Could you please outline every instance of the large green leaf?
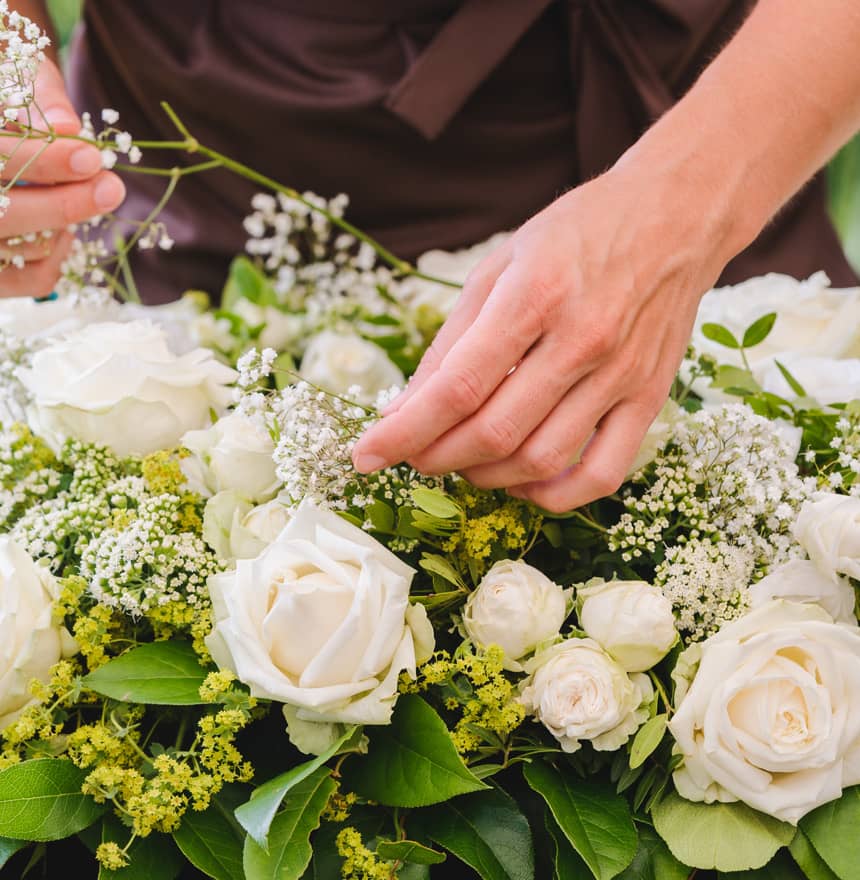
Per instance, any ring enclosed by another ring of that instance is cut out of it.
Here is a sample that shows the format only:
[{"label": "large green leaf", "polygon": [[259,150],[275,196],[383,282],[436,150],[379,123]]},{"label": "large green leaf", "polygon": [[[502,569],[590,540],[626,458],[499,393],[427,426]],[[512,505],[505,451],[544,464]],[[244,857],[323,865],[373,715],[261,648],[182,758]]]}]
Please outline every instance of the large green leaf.
[{"label": "large green leaf", "polygon": [[547,810],[545,814],[545,826],[553,846],[552,858],[553,870],[553,880],[582,880],[589,877],[591,873],[583,860],[573,848],[564,833],[558,825],[551,813]]},{"label": "large green leaf", "polygon": [[181,825],[174,831],[173,836],[179,848],[190,863],[203,873],[215,880],[234,880],[243,874],[243,850],[245,833],[234,817],[233,811],[246,800],[247,792],[242,786],[228,786],[213,797],[209,807],[204,812],[187,811],[183,817]]},{"label": "large green leaf", "polygon": [[13,855],[21,849],[28,845],[28,841],[24,840],[17,840],[9,838],[0,837],[0,869],[4,866]]},{"label": "large green leaf", "polygon": [[378,843],[376,849],[377,855],[386,860],[406,862],[423,865],[440,864],[446,860],[445,854],[428,847],[416,841],[410,840],[387,841],[383,840]]},{"label": "large green leaf", "polygon": [[691,871],[679,862],[671,853],[665,843],[651,827],[642,825],[639,829],[639,844],[637,852],[631,864],[618,876],[617,880],[687,880]]},{"label": "large green leaf", "polygon": [[319,826],[321,814],[336,786],[327,767],[321,767],[293,786],[284,799],[283,806],[272,822],[268,839],[268,851],[259,846],[250,836],[246,837],[243,858],[245,880],[299,880],[310,863],[312,852],[309,835]]},{"label": "large green leaf", "polygon": [[524,766],[524,774],[528,785],[544,798],[560,828],[598,880],[609,880],[629,866],[637,852],[637,836],[626,801],[610,786],[564,774],[546,763],[537,760]]},{"label": "large green leaf", "polygon": [[[128,851],[129,865],[114,872],[100,866],[97,880],[151,880],[156,877],[160,880],[174,880],[182,868],[184,860],[169,836],[157,832],[146,837],[135,839]],[[102,842],[113,841],[123,847],[129,842],[131,831],[121,824],[113,815],[109,814],[104,819],[102,831]]]},{"label": "large green leaf", "polygon": [[188,642],[162,641],[140,645],[112,660],[88,675],[83,680],[84,686],[100,694],[120,701],[156,705],[194,705],[203,703],[198,691],[208,672],[200,665],[198,656]]},{"label": "large green leaf", "polygon": [[656,830],[664,840],[675,857],[685,864],[697,868],[735,872],[763,867],[771,860],[779,848],[790,843],[795,831],[792,826],[754,810],[742,803],[716,803],[708,805],[685,800],[673,792],[662,799],[653,809],[652,814]]},{"label": "large green leaf", "polygon": [[454,799],[414,814],[410,821],[424,834],[473,868],[483,880],[534,880],[534,857],[531,833],[527,820],[510,797],[498,789],[491,789]]},{"label": "large green leaf", "polygon": [[666,731],[668,715],[664,713],[650,718],[638,731],[633,741],[630,752],[629,765],[631,769],[635,769],[643,764],[647,758],[660,744]]},{"label": "large green leaf", "polygon": [[0,773],[0,835],[30,841],[47,841],[61,839],[76,833],[89,826],[106,811],[107,805],[96,803],[92,797],[82,794],[81,787],[88,773],[65,759],[51,758],[29,760],[10,767]]},{"label": "large green leaf", "polygon": [[826,804],[813,811],[801,820],[800,827],[808,838],[815,850],[834,873],[842,880],[858,880],[860,876],[860,785],[844,791],[841,798]]},{"label": "large green leaf", "polygon": [[366,798],[388,806],[421,807],[448,800],[458,795],[478,791],[489,787],[470,772],[457,752],[444,722],[424,700],[414,695],[400,696],[390,726],[374,728],[370,734],[370,745],[368,755],[349,762],[344,773],[346,787]]},{"label": "large green leaf", "polygon": [[261,785],[254,790],[249,801],[235,809],[235,816],[239,823],[258,844],[265,849],[270,826],[285,796],[293,787],[313,773],[343,748],[356,734],[357,728],[351,727],[334,743],[325,751],[318,756],[283,773]]},{"label": "large green leaf", "polygon": [[809,880],[840,880],[820,857],[801,828],[797,832],[789,848],[791,855]]},{"label": "large green leaf", "polygon": [[747,871],[726,873],[722,872],[717,873],[718,880],[804,880],[803,874],[785,851],[781,851],[765,866],[761,868]]}]

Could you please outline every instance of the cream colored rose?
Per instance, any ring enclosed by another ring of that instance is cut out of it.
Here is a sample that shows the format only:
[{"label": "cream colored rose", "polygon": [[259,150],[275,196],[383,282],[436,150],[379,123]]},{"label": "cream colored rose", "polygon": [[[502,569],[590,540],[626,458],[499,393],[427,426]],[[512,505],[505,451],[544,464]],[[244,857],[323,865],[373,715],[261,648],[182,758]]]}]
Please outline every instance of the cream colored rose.
[{"label": "cream colored rose", "polygon": [[311,338],[302,359],[300,373],[305,381],[336,394],[346,394],[352,386],[359,386],[366,398],[375,398],[377,393],[395,386],[401,386],[406,382],[403,374],[388,357],[383,349],[355,334],[325,330]]},{"label": "cream colored rose", "polygon": [[679,419],[683,417],[684,412],[673,399],[668,399],[648,429],[626,477],[628,479],[654,460],[672,436],[673,430]]},{"label": "cream colored rose", "polygon": [[856,700],[860,689],[860,628],[835,623],[823,609],[814,605],[774,600],[728,625],[705,642],[691,646],[681,656],[675,671],[677,710],[669,725],[684,763],[673,775],[680,796],[697,801],[740,801],[778,819],[795,823],[815,807],[839,797],[844,787],[860,783],[860,709]]},{"label": "cream colored rose", "polygon": [[[860,359],[838,359],[830,357],[795,356],[788,354],[779,360],[803,388],[807,395],[823,405],[830,405],[836,403],[847,403],[860,398]],[[757,378],[764,389],[789,400],[797,396],[775,363],[759,371]]]},{"label": "cream colored rose", "polygon": [[94,324],[77,331],[37,352],[30,368],[18,370],[18,376],[34,400],[30,419],[33,430],[58,447],[67,437],[105,445],[121,456],[144,456],[155,451],[176,446],[187,431],[207,425],[211,410],[222,411],[231,399],[228,386],[234,379],[235,371],[216,361],[210,351],[200,349],[178,358],[169,351],[163,331],[149,322]]},{"label": "cream colored rose", "polygon": [[567,597],[564,590],[535,568],[521,561],[506,560],[495,563],[466,601],[463,613],[463,626],[469,638],[479,647],[498,646],[504,651],[506,667],[514,671],[522,671],[522,666],[517,662],[533,651],[542,643],[557,637],[567,614]]},{"label": "cream colored rose", "polygon": [[558,741],[565,752],[573,752],[579,749],[582,741],[590,741],[596,750],[612,751],[621,747],[648,717],[648,704],[654,694],[648,676],[640,674],[629,675],[592,639],[570,638],[540,652],[525,665],[530,675],[521,686],[521,699],[527,711],[543,724]]},{"label": "cream colored rose", "polygon": [[793,528],[794,537],[822,572],[834,578],[840,573],[860,580],[860,498],[830,493],[822,493],[802,506]]},{"label": "cream colored rose", "polygon": [[223,417],[206,429],[190,431],[183,436],[181,444],[194,455],[182,460],[181,467],[192,489],[205,497],[224,491],[235,491],[251,502],[259,503],[270,499],[280,487],[273,460],[274,444],[266,429],[240,412],[234,411]]},{"label": "cream colored rose", "polygon": [[64,296],[48,301],[39,301],[24,297],[5,298],[0,301],[0,329],[19,337],[33,339],[49,339],[59,337],[94,323],[118,320],[122,308],[109,294],[103,296]]},{"label": "cream colored rose", "polygon": [[409,608],[409,588],[414,571],[366,533],[335,515],[304,502],[278,538],[253,560],[237,560],[236,569],[209,578],[216,625],[206,642],[218,666],[233,670],[254,695],[296,706],[295,717],[301,721],[359,724],[388,724],[397,694],[398,677],[404,669],[414,676],[416,664],[432,649],[432,629],[422,607]]},{"label": "cream colored rose", "polygon": [[595,578],[577,591],[577,602],[580,624],[588,636],[600,644],[606,652],[628,672],[641,672],[650,669],[663,658],[678,640],[678,636],[671,603],[659,588],[642,581],[605,581]]},{"label": "cream colored rose", "polygon": [[47,569],[35,563],[28,554],[6,534],[0,537],[0,731],[10,724],[33,699],[28,688],[30,681],[36,679],[47,681],[52,665],[76,652],[77,648],[67,631],[53,622],[52,612],[58,589],[56,581]]},{"label": "cream colored rose", "polygon": [[748,595],[750,607],[754,609],[762,606],[774,599],[784,599],[793,602],[818,604],[836,621],[856,626],[857,620],[854,612],[855,602],[854,590],[848,581],[832,574],[826,575],[811,560],[793,560],[775,568],[772,572],[749,588]]},{"label": "cream colored rose", "polygon": [[202,536],[221,560],[250,559],[256,557],[278,536],[290,520],[288,500],[278,497],[255,507],[237,492],[228,490],[212,496],[205,505]]}]

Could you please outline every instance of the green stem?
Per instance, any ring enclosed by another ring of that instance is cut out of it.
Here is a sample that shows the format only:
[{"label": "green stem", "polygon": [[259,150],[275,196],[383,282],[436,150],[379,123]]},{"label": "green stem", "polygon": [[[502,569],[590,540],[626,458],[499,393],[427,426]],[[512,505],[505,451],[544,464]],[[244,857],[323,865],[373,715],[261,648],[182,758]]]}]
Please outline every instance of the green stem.
[{"label": "green stem", "polygon": [[672,714],[674,710],[665,688],[659,678],[652,669],[649,674],[653,684],[664,704],[668,715]]}]

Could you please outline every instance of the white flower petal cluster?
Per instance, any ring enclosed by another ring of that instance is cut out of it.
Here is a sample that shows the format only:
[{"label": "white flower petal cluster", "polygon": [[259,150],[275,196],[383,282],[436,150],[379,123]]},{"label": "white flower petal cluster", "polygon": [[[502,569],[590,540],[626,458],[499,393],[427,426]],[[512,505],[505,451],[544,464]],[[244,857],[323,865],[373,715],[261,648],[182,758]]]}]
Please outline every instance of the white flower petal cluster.
[{"label": "white flower petal cluster", "polygon": [[289,510],[292,506],[289,499],[278,497],[255,507],[236,491],[227,490],[218,493],[207,501],[204,511],[202,535],[204,539],[222,561],[231,562],[236,559],[249,559],[258,556],[280,533],[290,520]]},{"label": "white flower petal cluster", "polygon": [[823,574],[835,579],[841,573],[860,581],[860,498],[832,493],[820,493],[804,504],[799,513],[793,528],[794,536]]},{"label": "white flower petal cluster", "polygon": [[839,797],[844,787],[860,783],[860,708],[856,702],[860,687],[860,628],[837,623],[817,605],[774,600],[745,615],[702,643],[691,646],[681,656],[675,671],[677,711],[668,725],[684,762],[673,776],[677,790],[684,798],[707,803],[741,801],[771,816],[794,824],[816,807]]},{"label": "white flower petal cluster", "polygon": [[33,699],[28,687],[32,679],[47,681],[52,667],[63,658],[75,654],[77,647],[66,630],[53,622],[53,604],[58,594],[58,585],[46,567],[39,565],[6,534],[0,537],[0,731],[10,724]]},{"label": "white flower petal cluster", "polygon": [[211,577],[209,583],[216,623],[206,643],[219,667],[233,670],[255,695],[296,706],[298,720],[327,723],[387,724],[397,696],[398,677],[404,670],[414,677],[416,665],[432,651],[432,628],[421,606],[409,607],[409,589],[414,571],[369,535],[334,514],[304,502],[278,537],[255,559],[237,561],[235,570]]},{"label": "white flower petal cluster", "polygon": [[87,326],[44,348],[33,357],[30,367],[18,370],[18,376],[34,400],[29,419],[33,430],[59,447],[67,437],[107,445],[120,456],[143,455],[176,446],[185,432],[208,423],[211,410],[224,411],[232,395],[228,386],[234,379],[235,371],[216,361],[210,351],[200,349],[179,357],[169,352],[163,330],[148,322],[125,323],[104,323]]},{"label": "white flower petal cluster", "polygon": [[467,599],[462,616],[463,627],[472,642],[482,649],[496,644],[504,653],[505,668],[514,671],[522,671],[521,660],[541,644],[557,637],[568,612],[568,592],[537,569],[522,561],[503,560],[495,563]]},{"label": "white flower petal cluster", "polygon": [[748,589],[749,608],[755,609],[765,605],[774,599],[782,599],[798,603],[814,603],[824,609],[832,619],[838,622],[856,626],[857,620],[855,613],[855,591],[845,578],[826,574],[811,560],[794,559],[775,568],[766,576]]},{"label": "white flower petal cluster", "polygon": [[629,674],[592,639],[570,638],[536,654],[525,666],[529,676],[521,685],[521,699],[527,711],[543,724],[558,741],[565,752],[576,752],[583,741],[589,741],[597,751],[613,751],[621,747],[649,716],[648,704],[654,695],[649,677],[640,673]]}]

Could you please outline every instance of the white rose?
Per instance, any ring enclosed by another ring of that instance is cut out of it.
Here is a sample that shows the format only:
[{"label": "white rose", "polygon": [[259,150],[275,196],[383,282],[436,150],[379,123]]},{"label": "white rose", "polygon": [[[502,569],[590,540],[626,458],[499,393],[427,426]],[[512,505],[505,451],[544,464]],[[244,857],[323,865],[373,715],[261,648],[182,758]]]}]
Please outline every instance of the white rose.
[{"label": "white rose", "polygon": [[566,753],[578,750],[582,740],[590,741],[596,750],[613,751],[621,747],[648,717],[648,704],[654,694],[648,676],[640,674],[629,675],[592,639],[570,638],[542,651],[525,665],[530,675],[521,686],[521,699],[527,710],[551,732]]},{"label": "white rose", "polygon": [[237,492],[228,490],[217,494],[208,500],[204,509],[202,534],[204,539],[221,560],[248,559],[258,556],[280,533],[290,520],[287,500],[278,497],[255,507]]},{"label": "white rose", "polygon": [[23,297],[5,298],[0,301],[0,329],[19,337],[34,339],[45,339],[57,337],[75,331],[92,323],[117,320],[121,307],[109,294],[102,296],[65,296],[46,301],[39,301]]},{"label": "white rose", "polygon": [[56,581],[47,569],[35,563],[27,553],[7,536],[0,537],[0,731],[10,724],[33,699],[28,688],[30,681],[36,679],[47,681],[51,667],[62,659],[75,653],[77,647],[65,629],[54,624],[52,617],[53,604],[58,592]]},{"label": "white rose", "polygon": [[567,615],[567,594],[562,588],[537,569],[521,561],[506,560],[495,563],[466,601],[463,612],[463,626],[469,638],[481,648],[498,645],[504,652],[506,669],[521,671],[522,667],[517,661],[533,651],[541,644],[557,636]]},{"label": "white rose", "polygon": [[116,319],[123,322],[145,320],[160,326],[164,331],[170,351],[178,355],[185,354],[202,345],[206,346],[201,341],[195,328],[202,315],[207,313],[210,298],[204,293],[191,291],[184,294],[179,300],[155,306],[149,306],[136,303],[124,303]]},{"label": "white rose", "polygon": [[254,420],[235,410],[205,429],[190,431],[184,435],[180,443],[194,455],[182,460],[181,467],[192,489],[205,497],[219,492],[233,490],[252,502],[262,502],[272,498],[279,486],[273,459],[274,444],[268,432]]},{"label": "white rose", "polygon": [[676,643],[678,636],[671,602],[659,588],[642,581],[606,581],[594,579],[576,592],[580,624],[588,636],[600,644],[606,652],[628,672],[640,672],[648,670],[658,663]]},{"label": "white rose", "polygon": [[206,643],[218,666],[233,670],[255,696],[283,702],[298,708],[296,716],[301,721],[359,724],[388,724],[397,695],[398,676],[405,670],[414,677],[416,663],[427,654],[428,640],[432,645],[432,629],[422,607],[409,608],[409,588],[414,571],[364,531],[305,501],[279,536],[254,560],[237,560],[236,570],[211,576],[209,583],[216,624]]},{"label": "white rose", "polygon": [[[830,405],[836,403],[846,403],[860,398],[860,359],[838,359],[830,357],[793,356],[789,354],[779,359],[792,376],[800,384],[807,395],[823,405]],[[758,371],[757,378],[764,390],[788,399],[792,399],[797,396],[776,364],[771,364]]]},{"label": "white rose", "polygon": [[813,499],[804,503],[793,527],[794,537],[822,572],[835,578],[838,572],[860,580],[860,498],[830,493],[822,493]]},{"label": "white rose", "polygon": [[380,347],[356,335],[325,330],[310,339],[301,362],[300,374],[305,381],[336,394],[346,394],[352,386],[360,386],[367,398],[374,398],[377,393],[396,385],[401,386],[406,382],[403,374]]},{"label": "white rose", "polygon": [[625,479],[629,479],[640,470],[653,461],[662,450],[671,437],[675,426],[679,419],[683,417],[684,412],[675,401],[670,398],[666,402],[648,429],[641,443],[640,447]]},{"label": "white rose", "polygon": [[264,325],[257,340],[258,348],[272,348],[278,352],[291,349],[300,341],[304,333],[305,320],[301,315],[287,313],[273,306],[260,306],[243,297],[233,306],[233,312],[244,320],[250,326]]},{"label": "white rose", "polygon": [[839,797],[843,787],[860,783],[860,708],[856,702],[860,687],[860,629],[835,623],[824,610],[814,605],[774,600],[728,625],[705,642],[691,646],[681,656],[675,671],[677,710],[669,725],[684,762],[673,776],[679,795],[694,801],[742,801],[753,808],[793,824],[817,806]]},{"label": "white rose", "polygon": [[848,581],[833,574],[827,575],[813,562],[808,560],[792,560],[776,568],[772,572],[749,588],[748,596],[751,609],[759,608],[774,599],[781,599],[801,603],[814,603],[822,608],[836,621],[857,626],[857,620],[854,612],[855,602],[854,590]]},{"label": "white rose", "polygon": [[97,324],[81,329],[36,353],[30,368],[19,368],[17,375],[34,400],[30,417],[32,429],[58,447],[68,437],[105,445],[121,456],[140,456],[176,446],[187,431],[207,424],[211,410],[223,411],[232,396],[228,386],[236,376],[233,370],[214,360],[212,352],[200,349],[177,358],[168,350],[163,330],[147,322]]}]

